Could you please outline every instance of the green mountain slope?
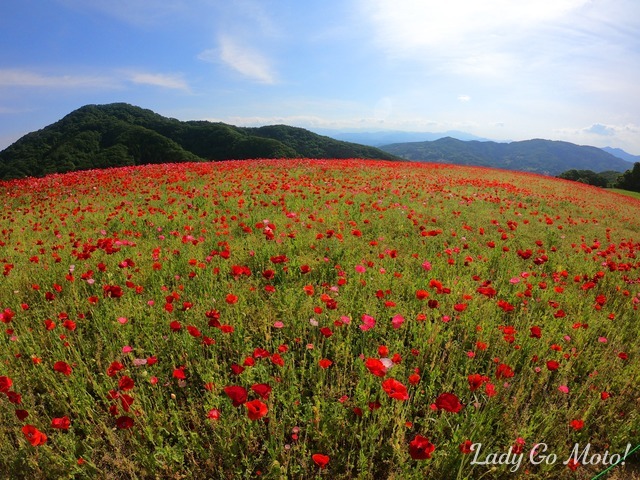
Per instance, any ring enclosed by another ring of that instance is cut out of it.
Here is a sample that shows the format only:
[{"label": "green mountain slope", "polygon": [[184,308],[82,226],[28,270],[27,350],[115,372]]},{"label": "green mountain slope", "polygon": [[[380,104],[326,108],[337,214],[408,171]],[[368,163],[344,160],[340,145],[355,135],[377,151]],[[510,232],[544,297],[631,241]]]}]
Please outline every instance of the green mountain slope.
[{"label": "green mountain slope", "polygon": [[570,169],[599,171],[612,170],[623,172],[629,168],[629,163],[595,147],[576,145],[568,142],[544,140],[538,139],[507,143],[472,141],[462,141],[449,137],[433,141],[417,142],[393,144],[379,147],[383,150],[408,160],[439,162],[466,165],[475,165],[553,175],[557,175]]},{"label": "green mountain slope", "polygon": [[225,124],[202,121],[182,121],[164,117],[149,110],[122,103],[104,105],[87,105],[72,112],[59,121],[38,131],[26,135],[0,153],[0,179],[10,179],[87,169],[156,163],[258,158],[287,158],[304,157],[327,158],[375,158],[393,160],[395,156],[372,147],[343,142],[315,134],[304,129],[280,125],[257,128],[243,128]]}]

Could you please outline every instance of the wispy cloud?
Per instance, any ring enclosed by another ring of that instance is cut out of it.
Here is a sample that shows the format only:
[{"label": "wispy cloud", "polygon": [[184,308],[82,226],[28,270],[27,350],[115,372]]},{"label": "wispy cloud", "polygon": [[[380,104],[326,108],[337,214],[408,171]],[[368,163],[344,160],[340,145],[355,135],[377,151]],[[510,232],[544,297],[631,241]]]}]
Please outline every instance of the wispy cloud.
[{"label": "wispy cloud", "polygon": [[181,74],[173,74],[157,73],[123,69],[108,73],[96,75],[68,74],[63,75],[44,73],[36,71],[21,69],[0,69],[0,88],[29,88],[52,89],[77,89],[100,90],[126,88],[127,84],[146,85],[175,90],[190,91],[189,85]]},{"label": "wispy cloud", "polygon": [[133,72],[128,74],[128,80],[134,84],[149,85],[163,88],[179,90],[189,92],[190,88],[182,74],[168,74],[139,72]]},{"label": "wispy cloud", "polygon": [[250,47],[245,46],[232,37],[224,35],[219,38],[219,48],[206,50],[200,53],[197,57],[201,60],[212,63],[216,63],[221,62],[237,72],[250,79],[257,82],[267,84],[276,84],[276,75],[269,59],[264,55]]},{"label": "wispy cloud", "polygon": [[98,75],[94,76],[82,75],[49,75],[32,71],[20,69],[0,69],[0,87],[32,87],[62,89],[77,88],[100,88],[100,89],[117,87],[117,82],[111,77]]}]

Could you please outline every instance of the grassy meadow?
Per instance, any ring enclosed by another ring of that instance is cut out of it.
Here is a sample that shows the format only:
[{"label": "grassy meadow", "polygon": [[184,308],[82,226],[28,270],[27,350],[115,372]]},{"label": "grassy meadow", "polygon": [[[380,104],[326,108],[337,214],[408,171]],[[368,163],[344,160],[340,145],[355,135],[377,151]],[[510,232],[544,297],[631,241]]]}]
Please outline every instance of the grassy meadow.
[{"label": "grassy meadow", "polygon": [[[74,173],[0,183],[3,208],[0,229],[0,321],[0,478],[147,479],[321,478],[330,479],[587,479],[612,466],[597,456],[623,454],[640,443],[640,315],[640,200],[571,182],[541,176],[471,167],[350,160],[255,160],[238,162],[156,165]],[[483,461],[490,452],[525,456],[520,466],[473,462],[480,443]],[[535,464],[528,459],[531,449],[542,442],[558,457]],[[638,451],[609,472],[615,476],[638,463]],[[576,444],[590,453],[565,464]]]}]

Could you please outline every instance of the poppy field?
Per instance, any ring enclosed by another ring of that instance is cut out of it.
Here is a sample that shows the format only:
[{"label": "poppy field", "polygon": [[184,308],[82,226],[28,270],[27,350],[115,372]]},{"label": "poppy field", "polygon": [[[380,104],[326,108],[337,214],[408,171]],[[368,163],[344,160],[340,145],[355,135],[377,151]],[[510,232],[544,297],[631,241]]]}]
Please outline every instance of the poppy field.
[{"label": "poppy field", "polygon": [[[239,478],[414,479],[591,478],[613,465],[603,455],[620,456],[640,443],[640,313],[640,201],[593,187],[547,177],[473,167],[376,161],[299,159],[156,165],[81,172],[0,183],[3,208],[0,226],[0,471],[0,478],[157,478],[232,479]],[[543,442],[558,461],[530,460],[531,449]],[[520,467],[498,463],[498,454],[525,455]],[[637,451],[611,472],[623,472],[639,463]],[[576,444],[590,453],[569,459]]]}]

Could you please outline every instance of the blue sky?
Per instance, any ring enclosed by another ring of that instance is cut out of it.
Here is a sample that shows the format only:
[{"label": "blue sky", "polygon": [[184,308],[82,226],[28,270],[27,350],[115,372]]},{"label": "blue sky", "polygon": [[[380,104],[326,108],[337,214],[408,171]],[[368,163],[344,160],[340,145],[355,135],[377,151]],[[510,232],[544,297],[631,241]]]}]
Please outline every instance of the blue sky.
[{"label": "blue sky", "polygon": [[615,146],[640,155],[640,11],[639,0],[308,0],[4,0],[0,20],[0,150],[27,132],[40,129],[85,104],[128,102],[180,120],[207,119],[241,125],[288,124],[307,128],[352,131],[399,130],[437,132],[456,129],[499,141],[545,138],[599,146]]}]

